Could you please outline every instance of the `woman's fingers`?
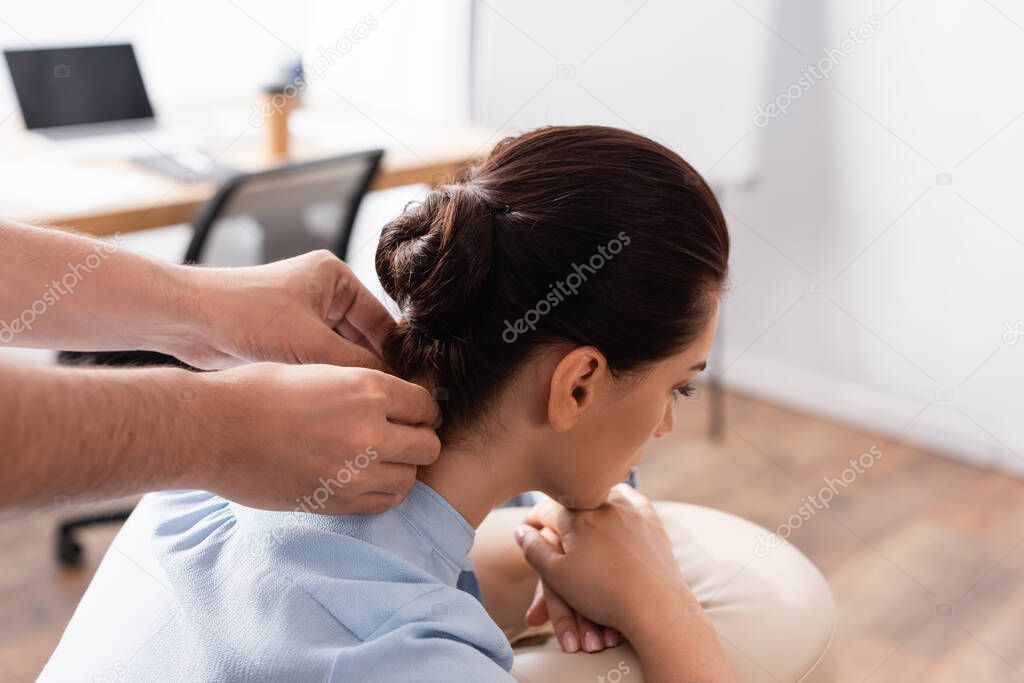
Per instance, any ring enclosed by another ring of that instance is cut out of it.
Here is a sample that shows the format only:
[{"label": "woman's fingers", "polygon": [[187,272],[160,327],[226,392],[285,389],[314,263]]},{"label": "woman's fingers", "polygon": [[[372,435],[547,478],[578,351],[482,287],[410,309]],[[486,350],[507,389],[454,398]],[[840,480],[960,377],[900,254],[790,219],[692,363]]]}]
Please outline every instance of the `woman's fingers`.
[{"label": "woman's fingers", "polygon": [[[576,613],[563,598],[541,581],[539,584],[545,610],[552,624],[559,642],[563,650],[568,653],[578,652],[583,643],[583,631],[578,629],[578,621]],[[561,542],[557,534],[548,527],[540,529],[540,535],[551,545],[561,551]]]},{"label": "woman's fingers", "polygon": [[651,507],[649,499],[631,486],[624,483],[620,483],[613,487],[611,492],[611,496],[620,496],[631,503],[635,507],[642,509],[646,509]]},{"label": "woman's fingers", "polygon": [[606,647],[617,647],[621,642],[621,634],[616,629],[609,627],[603,627],[603,639]]},{"label": "woman's fingers", "polygon": [[578,628],[577,616],[573,609],[557,594],[542,583],[544,599],[556,637],[565,653],[575,653],[581,649],[581,637]]},{"label": "woman's fingers", "polygon": [[[613,647],[619,644],[620,638],[616,630],[599,625],[576,611],[559,595],[542,581],[539,581],[533,600],[526,613],[525,618],[527,625],[538,626],[550,620],[563,652],[572,653],[581,650],[588,652],[598,652],[607,647]],[[557,533],[541,521],[560,506],[549,506],[539,505],[532,512],[532,520],[539,528],[539,536],[553,548],[562,551],[561,542]]]},{"label": "woman's fingers", "polygon": [[577,625],[577,631],[580,635],[580,642],[584,651],[591,653],[598,652],[604,649],[605,645],[603,634],[603,627],[596,624],[581,614],[577,613],[576,617]]},{"label": "woman's fingers", "polygon": [[621,643],[621,635],[615,629],[598,625],[574,611],[558,594],[547,588],[539,580],[533,601],[527,611],[525,620],[528,626],[539,626],[551,620],[559,643],[564,652],[571,653],[581,650],[588,652],[596,652],[605,648],[614,647]]},{"label": "woman's fingers", "polygon": [[538,580],[535,590],[535,594],[532,601],[525,614],[525,621],[528,626],[537,627],[542,625],[548,622],[550,618],[546,603],[544,599],[543,586],[542,582]]},{"label": "woman's fingers", "polygon": [[547,529],[557,538],[567,531],[571,520],[571,515],[567,509],[553,500],[546,499],[532,507],[523,523],[540,530]]}]

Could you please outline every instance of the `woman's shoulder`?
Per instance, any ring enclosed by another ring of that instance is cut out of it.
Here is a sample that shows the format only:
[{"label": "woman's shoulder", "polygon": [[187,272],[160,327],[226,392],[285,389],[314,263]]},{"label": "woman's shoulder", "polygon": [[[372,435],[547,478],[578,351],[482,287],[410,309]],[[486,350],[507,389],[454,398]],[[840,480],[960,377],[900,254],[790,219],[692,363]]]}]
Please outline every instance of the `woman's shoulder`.
[{"label": "woman's shoulder", "polygon": [[[451,657],[464,648],[470,660],[486,654],[485,666],[509,667],[512,656],[507,641],[476,598],[456,587],[460,574],[473,566],[458,556],[465,542],[465,530],[450,527],[445,514],[438,514],[431,492],[417,491],[398,508],[374,516],[322,516],[297,511],[275,512],[253,510],[206,492],[182,491],[147,495],[136,512],[150,529],[156,557],[184,608],[183,612],[203,621],[217,614],[219,623],[259,623],[262,632],[286,653],[297,648],[330,648],[334,651],[332,668],[352,673],[388,654],[398,665],[413,642],[436,641]],[[212,623],[197,630],[216,633],[218,627]],[[219,631],[230,640],[231,632]]]},{"label": "woman's shoulder", "polygon": [[[266,511],[249,508],[204,491],[176,491],[148,495],[132,516],[151,530],[152,552],[169,580],[187,590],[182,599],[195,598],[208,604],[217,601],[225,591],[236,592],[225,599],[241,606],[246,584],[279,585],[279,590],[298,591],[363,639],[392,618],[420,619],[438,606],[428,600],[450,603],[473,597],[456,588],[461,573],[473,570],[467,555],[473,536],[430,508],[435,502],[430,495],[414,490],[404,504],[377,515],[326,516],[294,511]],[[437,597],[452,590],[452,597]]]},{"label": "woman's shoulder", "polygon": [[369,576],[385,573],[392,563],[387,556],[394,551],[408,556],[412,545],[412,565],[416,565],[416,551],[425,552],[424,548],[412,541],[415,537],[405,517],[395,510],[375,515],[332,516],[313,514],[301,509],[278,511],[249,508],[204,490],[159,492],[145,496],[132,515],[133,520],[149,529],[152,550],[169,574],[202,574],[217,583],[216,574],[229,568],[232,573],[273,573],[300,584],[308,577]]},{"label": "woman's shoulder", "polygon": [[[369,680],[450,680],[444,672],[464,668],[474,671],[473,680],[503,680],[512,653],[480,605],[469,596],[426,575],[408,583],[396,568],[399,561],[380,548],[370,554],[365,541],[352,537],[338,538],[300,525],[258,554],[243,542],[247,533],[270,533],[280,521],[250,520],[229,502],[205,492],[173,492],[146,497],[115,539],[39,680],[63,681],[115,671],[137,680],[352,680],[350,673],[364,673]],[[292,546],[296,534],[319,541],[320,550],[336,567],[331,572],[309,551],[297,552]]]}]

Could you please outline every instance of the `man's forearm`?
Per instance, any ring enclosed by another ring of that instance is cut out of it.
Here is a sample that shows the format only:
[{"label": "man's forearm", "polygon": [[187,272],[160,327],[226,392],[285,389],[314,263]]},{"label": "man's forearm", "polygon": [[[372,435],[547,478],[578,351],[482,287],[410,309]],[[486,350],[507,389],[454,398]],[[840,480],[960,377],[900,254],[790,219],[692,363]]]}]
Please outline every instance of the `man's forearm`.
[{"label": "man's forearm", "polygon": [[166,368],[121,370],[41,367],[0,363],[0,440],[3,444],[1,465],[8,474],[0,479],[0,499],[4,508],[40,505],[60,495],[74,499],[110,497],[193,484],[190,476],[203,442],[210,440],[198,426],[217,422],[215,414],[198,420],[197,392],[210,393],[202,376],[182,370]]},{"label": "man's forearm", "polygon": [[188,291],[190,269],[160,262],[121,249],[123,238],[118,236],[104,240],[97,240],[53,229],[41,228],[0,220],[0,272],[4,281],[0,293],[0,345],[88,350],[164,350],[184,342],[202,327],[194,322],[197,312],[183,310],[196,303],[196,294]]}]

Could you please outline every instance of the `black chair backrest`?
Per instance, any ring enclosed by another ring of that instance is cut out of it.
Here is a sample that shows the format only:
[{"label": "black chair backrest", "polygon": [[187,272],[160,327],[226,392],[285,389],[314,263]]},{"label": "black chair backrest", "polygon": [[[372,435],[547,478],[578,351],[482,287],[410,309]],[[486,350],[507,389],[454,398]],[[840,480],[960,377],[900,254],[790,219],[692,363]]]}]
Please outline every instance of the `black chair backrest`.
[{"label": "black chair backrest", "polygon": [[[184,256],[184,263],[223,266],[255,265],[280,260],[318,249],[327,249],[344,259],[359,207],[374,178],[384,152],[376,149],[321,160],[280,167],[265,171],[238,175],[227,181],[200,210],[194,223],[193,236]],[[169,356],[143,351],[89,352],[65,352],[58,353],[58,363],[74,365],[186,365]]]},{"label": "black chair backrest", "polygon": [[376,173],[383,154],[383,150],[370,150],[332,158],[281,167],[261,172],[240,175],[226,182],[203,208],[195,220],[193,237],[184,257],[184,262],[226,266],[255,265],[275,261],[324,247],[344,259],[358,208]]}]

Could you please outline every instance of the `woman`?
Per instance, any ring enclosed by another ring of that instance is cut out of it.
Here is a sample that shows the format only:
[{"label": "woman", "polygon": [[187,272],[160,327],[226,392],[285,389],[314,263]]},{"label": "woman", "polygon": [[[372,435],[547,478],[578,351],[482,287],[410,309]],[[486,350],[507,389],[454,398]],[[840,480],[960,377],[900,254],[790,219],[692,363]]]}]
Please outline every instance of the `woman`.
[{"label": "woman", "polygon": [[[87,656],[101,646],[110,666],[121,663],[130,678],[436,681],[507,681],[513,658],[510,644],[492,617],[504,597],[485,585],[524,558],[512,551],[493,566],[474,568],[469,556],[475,532],[494,507],[524,491],[541,490],[555,501],[540,506],[507,544],[521,543],[529,560],[551,577],[549,609],[563,600],[580,615],[576,628],[562,620],[556,630],[566,649],[594,649],[594,623],[615,628],[638,650],[646,681],[727,680],[732,676],[714,632],[702,618],[681,618],[693,598],[672,557],[664,532],[647,501],[627,487],[615,487],[636,463],[646,440],[671,431],[674,400],[706,364],[726,274],[729,240],[719,205],[699,175],[679,156],[646,138],[622,130],[588,126],[546,128],[505,140],[464,181],[438,189],[384,228],[376,256],[377,275],[403,314],[382,352],[396,373],[430,388],[443,406],[442,454],[421,472],[404,503],[380,515],[336,517],[317,515],[314,501],[337,490],[375,459],[378,446],[368,434],[366,448],[291,513],[255,511],[202,491],[149,495],[128,524],[148,528],[154,554],[150,585],[126,588],[125,608],[149,615],[142,623],[115,624],[85,597],[42,679],[102,666]],[[103,563],[94,584],[117,580]]]}]

